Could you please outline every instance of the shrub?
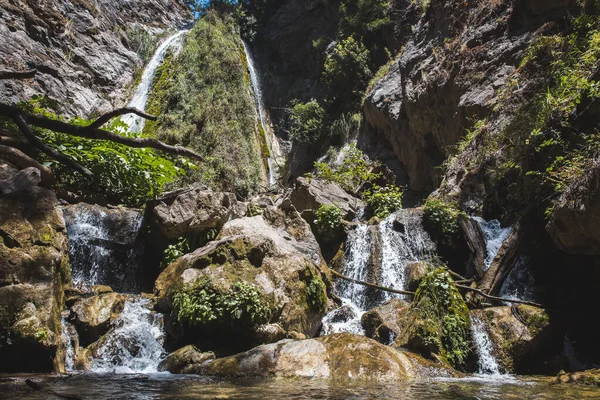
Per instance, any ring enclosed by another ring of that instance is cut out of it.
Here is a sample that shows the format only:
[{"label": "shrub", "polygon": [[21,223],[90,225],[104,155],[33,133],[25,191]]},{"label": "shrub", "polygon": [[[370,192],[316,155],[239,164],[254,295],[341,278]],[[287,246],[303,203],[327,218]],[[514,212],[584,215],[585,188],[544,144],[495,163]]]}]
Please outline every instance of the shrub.
[{"label": "shrub", "polygon": [[368,33],[376,31],[382,28],[391,22],[388,13],[389,0],[342,0],[340,7],[340,20],[339,27],[341,32],[348,34],[355,34],[362,36]]},{"label": "shrub", "polygon": [[424,223],[429,232],[437,239],[447,243],[452,242],[453,238],[459,231],[460,228],[458,220],[462,213],[457,208],[450,204],[438,199],[431,199],[426,202],[424,209]]},{"label": "shrub", "polygon": [[163,257],[161,263],[161,267],[164,268],[184,255],[190,252],[190,247],[188,239],[182,236],[177,243],[173,244],[167,246],[163,253]]},{"label": "shrub", "polygon": [[363,91],[369,81],[372,73],[369,67],[370,57],[369,50],[362,43],[351,36],[350,36],[338,43],[332,53],[328,55],[324,65],[324,71],[323,80],[335,91],[338,96],[343,98],[348,96],[353,99],[360,99]]},{"label": "shrub", "polygon": [[400,188],[394,185],[382,187],[375,185],[370,189],[364,192],[364,196],[367,202],[372,209],[375,215],[379,218],[385,218],[394,212],[402,208],[402,192]]},{"label": "shrub", "polygon": [[127,36],[128,48],[138,54],[144,63],[148,61],[154,53],[157,41],[157,39],[145,29],[141,26],[135,25],[136,26],[131,26],[126,29],[125,34]]},{"label": "shrub", "polygon": [[321,312],[326,312],[327,302],[326,288],[324,283],[320,277],[316,276],[313,276],[307,285],[307,301],[309,306],[314,310]]},{"label": "shrub", "polygon": [[191,286],[176,290],[173,296],[173,313],[177,321],[192,326],[205,326],[211,324],[234,326],[238,325],[255,327],[268,322],[271,315],[271,308],[261,297],[259,290],[253,285],[242,281],[238,281],[232,285],[228,291],[224,292],[215,287],[208,278],[202,278]]},{"label": "shrub", "polygon": [[324,130],[325,111],[317,101],[314,99],[306,103],[302,103],[297,100],[292,101],[288,112],[289,124],[288,133],[293,140],[304,143],[314,143],[320,138]]},{"label": "shrub", "polygon": [[345,155],[343,162],[339,167],[333,168],[325,163],[315,162],[314,166],[316,171],[316,176],[324,180],[336,183],[346,190],[352,193],[356,193],[363,184],[374,181],[379,178],[382,174],[372,172],[373,167],[377,164],[369,161],[367,157],[353,144],[346,149],[344,149]]},{"label": "shrub", "polygon": [[324,204],[319,207],[315,214],[316,218],[314,222],[317,234],[325,239],[330,238],[338,231],[341,226],[343,218],[343,214],[342,210],[332,203],[328,205]]}]

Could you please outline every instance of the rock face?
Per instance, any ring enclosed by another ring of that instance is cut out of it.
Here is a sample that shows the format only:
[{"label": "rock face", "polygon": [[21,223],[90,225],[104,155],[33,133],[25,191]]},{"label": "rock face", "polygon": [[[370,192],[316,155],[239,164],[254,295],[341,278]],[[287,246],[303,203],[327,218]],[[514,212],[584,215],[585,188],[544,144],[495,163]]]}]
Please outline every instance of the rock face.
[{"label": "rock face", "polygon": [[[172,296],[179,289],[192,286],[197,282],[207,280],[222,293],[227,292],[239,280],[258,288],[261,302],[268,303],[272,311],[271,323],[279,323],[287,333],[295,332],[311,336],[317,333],[327,300],[320,270],[324,263],[317,243],[307,224],[287,200],[280,207],[268,206],[261,215],[232,220],[226,223],[217,239],[204,247],[182,257],[167,267],[156,280],[155,293],[159,300],[159,306],[166,316],[170,313]],[[277,339],[277,335],[265,335],[247,327],[210,326],[199,327],[203,335],[193,334],[194,330],[174,326],[175,322],[171,319],[167,324],[171,334],[181,341],[193,343],[201,338],[213,342],[221,342],[229,348],[249,349],[259,338],[272,337]],[[226,339],[229,334],[236,336],[233,340]],[[237,327],[243,331],[235,333]]]},{"label": "rock face", "polygon": [[556,246],[561,250],[572,254],[593,255],[600,255],[600,163],[596,163],[581,179],[573,183],[566,189],[554,211],[551,219],[546,228]]},{"label": "rock face", "polygon": [[339,381],[355,381],[390,382],[405,381],[412,378],[422,378],[432,376],[444,376],[449,377],[459,375],[454,371],[431,363],[414,354],[401,352],[362,336],[345,333],[298,341],[285,340],[272,344],[264,345],[234,356],[214,360],[200,366],[199,372],[219,376],[243,376],[293,378],[324,379]]},{"label": "rock face", "polygon": [[63,287],[70,284],[70,275],[65,223],[55,195],[49,190],[38,187],[30,187],[23,190],[0,196],[0,359],[12,361],[0,363],[0,371],[5,372],[48,372],[54,369],[60,371],[64,370],[62,355],[60,313],[64,306]]},{"label": "rock face", "polygon": [[233,193],[215,192],[197,188],[182,193],[176,196],[159,201],[152,209],[153,218],[160,231],[169,239],[174,240],[182,236],[200,233],[212,228],[220,229],[232,216],[239,216],[242,212],[242,205],[238,203]]},{"label": "rock face", "polygon": [[95,112],[103,112],[123,104],[126,100],[127,93],[124,89],[133,82],[137,70],[145,61],[139,56],[149,51],[143,48],[150,46],[150,56],[159,38],[185,24],[191,17],[180,0],[137,0],[124,2],[115,0],[101,1],[73,0],[47,1],[19,0],[15,1],[1,0],[0,5],[0,65],[2,69],[21,71],[35,69],[38,75],[32,80],[0,81],[0,101],[15,102],[29,99],[34,95],[45,95],[59,102],[62,114],[88,116]]},{"label": "rock face", "polygon": [[477,318],[485,324],[487,332],[494,346],[493,354],[498,361],[503,370],[509,373],[528,373],[528,366],[532,364],[530,358],[535,354],[544,330],[549,326],[549,318],[545,311],[535,307],[524,305],[519,305],[514,307],[495,307],[472,311],[473,317]]},{"label": "rock face", "polygon": [[374,339],[383,344],[390,345],[398,335],[402,328],[401,324],[403,315],[406,313],[408,305],[406,301],[398,299],[392,299],[379,306],[374,308],[362,315],[361,322],[362,326],[365,331],[366,336]]},{"label": "rock face", "polygon": [[334,183],[329,183],[316,179],[311,179],[300,177],[296,179],[294,189],[290,198],[294,206],[302,215],[304,211],[312,211],[311,216],[321,205],[335,205],[342,210],[346,220],[352,220],[360,207],[365,205],[362,201],[350,195],[338,185]]}]

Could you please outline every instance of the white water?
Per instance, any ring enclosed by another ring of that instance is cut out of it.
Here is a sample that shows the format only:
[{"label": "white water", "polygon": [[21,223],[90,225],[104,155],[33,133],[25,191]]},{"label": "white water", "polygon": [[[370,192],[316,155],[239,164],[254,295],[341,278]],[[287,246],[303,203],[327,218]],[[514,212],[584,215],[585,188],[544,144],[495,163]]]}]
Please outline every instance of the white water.
[{"label": "white water", "polygon": [[103,373],[148,373],[157,372],[158,365],[165,353],[163,346],[164,336],[162,315],[151,310],[152,305],[150,300],[140,298],[125,303],[124,309],[113,325],[113,327],[105,337],[105,341],[97,352],[97,357],[91,362],[91,371]]},{"label": "white water", "polygon": [[78,346],[77,333],[74,327],[66,321],[66,316],[63,316],[61,320],[61,339],[65,346],[65,370],[68,372],[73,371],[74,367],[74,362],[76,350],[77,344]]},{"label": "white water", "polygon": [[[528,260],[526,256],[522,256],[517,259],[511,271],[503,283],[498,296],[514,300],[535,301],[534,295],[535,280],[528,266]],[[505,305],[511,305],[511,303],[506,302]]]},{"label": "white water", "polygon": [[473,341],[478,359],[477,364],[479,374],[495,376],[502,376],[499,365],[493,354],[493,344],[485,328],[485,324],[478,318],[471,315],[471,329]]},{"label": "white water", "polygon": [[[182,30],[166,39],[158,48],[149,62],[143,71],[141,80],[127,106],[132,107],[144,111],[147,103],[149,94],[151,90],[153,81],[156,71],[163,61],[169,49],[174,49],[181,44],[181,39],[188,31]],[[122,121],[129,125],[131,133],[141,132],[145,123],[145,119],[134,114],[128,114],[122,117]]]},{"label": "white water", "polygon": [[256,65],[249,48],[244,40],[243,44],[248,66],[248,70],[252,87],[254,94],[258,115],[265,137],[270,154],[267,159],[268,169],[268,179],[270,187],[277,185],[279,175],[278,172],[278,167],[275,160],[281,159],[281,151],[278,139],[275,135],[271,126],[268,120],[268,115],[264,107],[261,82],[258,75]]},{"label": "white water", "polygon": [[479,217],[473,217],[478,223],[485,235],[486,243],[487,256],[485,260],[485,269],[488,269],[503,243],[508,237],[512,231],[512,227],[502,228],[499,220],[494,220],[486,221]]}]

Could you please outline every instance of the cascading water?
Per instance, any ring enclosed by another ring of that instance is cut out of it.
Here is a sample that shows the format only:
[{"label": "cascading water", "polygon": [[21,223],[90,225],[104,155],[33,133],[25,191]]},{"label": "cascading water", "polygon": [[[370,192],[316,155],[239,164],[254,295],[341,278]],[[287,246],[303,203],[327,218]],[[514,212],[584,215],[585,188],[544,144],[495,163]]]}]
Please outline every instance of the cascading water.
[{"label": "cascading water", "polygon": [[[149,62],[143,71],[141,80],[128,104],[128,107],[136,108],[140,110],[144,111],[147,103],[149,94],[155,74],[158,68],[162,63],[169,49],[173,49],[180,45],[182,37],[189,31],[182,30],[166,39],[158,48]],[[128,124],[132,133],[141,132],[145,123],[145,119],[135,114],[128,114],[122,117],[122,121]]]},{"label": "cascading water", "polygon": [[[534,296],[535,280],[528,266],[528,259],[526,256],[522,256],[517,259],[511,271],[503,283],[499,292],[499,296],[509,299],[531,301],[535,300]],[[510,303],[505,303],[506,305],[510,305]]]},{"label": "cascading water", "polygon": [[112,329],[104,336],[103,342],[96,352],[96,356],[91,365],[91,371],[103,373],[109,372],[120,373],[148,373],[157,372],[158,365],[164,355],[163,340],[164,342],[163,319],[161,314],[152,311],[152,302],[147,299],[139,298],[134,300],[126,302],[123,311],[113,325]]},{"label": "cascading water", "polygon": [[499,364],[493,355],[493,345],[486,330],[485,325],[480,319],[472,315],[470,316],[471,323],[471,331],[476,354],[478,358],[477,364],[478,368],[478,373],[486,375],[499,376],[501,375]]},{"label": "cascading water", "polygon": [[[406,289],[406,269],[409,264],[425,259],[433,253],[434,245],[422,226],[420,214],[408,209],[391,215],[374,227],[361,223],[349,234],[345,246],[346,252],[344,261],[340,272],[351,278],[401,290]],[[332,311],[323,318],[322,335],[340,332],[349,332],[359,334],[364,334],[360,321],[362,316],[367,310],[395,297],[403,297],[401,295],[378,291],[376,298],[369,296],[370,292],[365,286],[339,279],[335,282],[334,291],[342,299],[342,307]],[[381,249],[373,250],[379,244]],[[373,268],[379,272],[374,273]]]},{"label": "cascading water", "polygon": [[265,138],[269,152],[267,159],[268,169],[268,175],[269,185],[273,186],[277,184],[278,174],[276,162],[281,156],[281,151],[278,139],[275,135],[271,126],[268,120],[268,116],[264,108],[261,84],[254,59],[246,42],[243,42],[244,49],[246,57],[250,79],[256,103],[257,111],[261,126],[265,136]]},{"label": "cascading water", "polygon": [[92,286],[102,284],[111,286],[115,290],[123,292],[137,292],[136,272],[141,262],[142,250],[138,236],[143,220],[142,214],[132,210],[115,210],[80,203],[74,206],[63,207],[69,241],[69,254],[73,282],[75,286],[84,289],[90,289]]},{"label": "cascading water", "polygon": [[508,237],[512,231],[512,227],[502,228],[499,220],[493,220],[487,221],[479,217],[473,217],[474,220],[477,221],[483,232],[485,237],[486,243],[487,256],[485,260],[485,269],[488,269],[503,243]]}]

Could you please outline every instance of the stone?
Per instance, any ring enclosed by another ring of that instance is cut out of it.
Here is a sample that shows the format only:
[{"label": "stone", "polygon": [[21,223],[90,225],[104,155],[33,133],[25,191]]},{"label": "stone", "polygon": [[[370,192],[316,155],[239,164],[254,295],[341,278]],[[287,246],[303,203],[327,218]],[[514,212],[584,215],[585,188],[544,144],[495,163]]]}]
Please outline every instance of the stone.
[{"label": "stone", "polygon": [[419,261],[408,264],[405,271],[407,289],[410,291],[416,291],[420,283],[423,278],[430,270],[430,266],[427,262]]},{"label": "stone", "polygon": [[319,209],[322,205],[329,205],[333,204],[342,210],[345,219],[352,220],[359,208],[364,206],[363,202],[349,194],[338,185],[334,183],[330,183],[314,178],[308,178],[300,177],[296,179],[294,189],[292,192],[290,199],[295,208],[302,214],[306,210],[312,210],[312,219],[314,219],[314,212]]},{"label": "stone", "polygon": [[574,372],[567,372],[561,371],[558,375],[556,379],[556,383],[573,383],[594,386],[600,386],[600,369],[591,369],[587,370]]},{"label": "stone", "polygon": [[153,219],[161,232],[169,239],[174,240],[183,236],[202,232],[212,228],[219,229],[231,218],[239,215],[238,203],[233,193],[215,192],[198,188],[193,189],[178,194],[174,197],[159,200],[152,210]]},{"label": "stone", "polygon": [[267,377],[288,378],[321,379],[342,382],[356,381],[361,382],[375,382],[379,383],[405,381],[410,379],[437,376],[456,377],[461,375],[453,370],[427,361],[417,355],[392,349],[364,336],[342,333],[306,340],[293,340],[287,339],[271,344],[260,346],[246,352],[204,363],[197,373],[219,376]]},{"label": "stone", "polygon": [[472,316],[479,319],[485,326],[489,337],[493,345],[493,354],[498,361],[503,371],[510,373],[525,373],[530,372],[529,367],[536,362],[530,358],[535,357],[537,348],[540,344],[544,332],[549,326],[550,320],[548,314],[542,309],[526,305],[494,307],[472,311]]},{"label": "stone", "polygon": [[175,351],[176,352],[171,353],[163,360],[162,360],[158,366],[158,371],[167,371],[176,374],[188,374],[199,369],[201,365],[208,361],[214,360],[216,358],[214,353],[210,352],[202,352],[192,345],[188,345]]},{"label": "stone", "polygon": [[14,192],[21,190],[25,188],[37,186],[41,181],[41,174],[40,170],[34,167],[28,167],[18,172],[11,177],[4,180],[0,180],[0,194],[6,194]]},{"label": "stone", "polygon": [[372,338],[383,344],[387,345],[391,344],[398,335],[402,328],[402,319],[407,310],[408,304],[406,301],[399,299],[391,299],[383,304],[372,309],[363,314],[361,318],[361,324],[367,337]]},{"label": "stone", "polygon": [[70,321],[76,328],[79,335],[82,346],[86,346],[96,341],[110,329],[111,322],[117,319],[124,306],[127,296],[117,293],[109,292],[107,293],[94,296],[77,301],[71,308],[71,314]]}]

